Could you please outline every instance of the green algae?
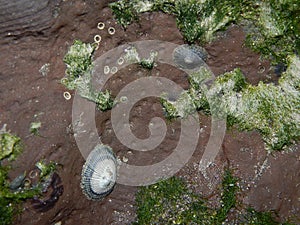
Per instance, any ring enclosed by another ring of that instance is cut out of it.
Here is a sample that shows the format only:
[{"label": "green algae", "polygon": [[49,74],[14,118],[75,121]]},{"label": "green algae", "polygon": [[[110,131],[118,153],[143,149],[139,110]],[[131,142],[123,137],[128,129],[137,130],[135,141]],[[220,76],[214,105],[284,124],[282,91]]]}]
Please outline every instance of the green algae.
[{"label": "green algae", "polygon": [[278,85],[268,84],[261,82],[256,86],[247,83],[240,69],[236,69],[226,73],[216,78],[209,89],[205,88],[203,81],[210,76],[211,72],[203,67],[202,71],[196,72],[190,75],[189,81],[191,85],[189,90],[183,92],[176,101],[171,101],[165,98],[161,101],[168,118],[174,118],[178,117],[183,118],[197,110],[202,110],[220,118],[227,118],[227,123],[230,127],[234,125],[241,130],[255,130],[259,131],[266,145],[267,149],[279,150],[299,139],[300,135],[300,75],[300,59],[295,56],[290,56],[287,70],[283,73]]},{"label": "green algae", "polygon": [[21,153],[22,149],[20,141],[22,140],[18,136],[10,134],[11,133],[4,130],[6,129],[1,129],[0,136],[0,154],[1,152],[0,159],[0,224],[5,225],[12,224],[13,220],[13,217],[18,210],[21,202],[25,200],[33,197],[39,193],[39,188],[23,188],[16,191],[12,191],[9,187],[10,183],[9,181],[8,172],[10,169],[10,165],[3,166],[1,162],[5,159],[11,160],[15,160],[17,156]]},{"label": "green algae", "polygon": [[152,70],[155,65],[155,61],[157,57],[158,53],[156,52],[150,52],[150,56],[147,58],[143,58],[140,60],[139,60],[138,64],[143,68],[147,69],[148,70]]},{"label": "green algae", "polygon": [[79,40],[75,40],[73,44],[69,49],[64,58],[64,62],[67,66],[66,73],[66,77],[62,78],[61,82],[67,89],[72,90],[77,90],[80,96],[89,100],[95,103],[98,109],[103,111],[111,109],[113,106],[113,98],[109,90],[101,91],[97,91],[93,90],[91,82],[92,78],[91,75],[91,71],[93,67],[93,56],[96,46],[92,44],[88,43],[84,43]]},{"label": "green algae", "polygon": [[41,127],[41,122],[32,122],[30,125],[30,130],[29,128],[30,133],[36,136],[39,136],[39,130]]},{"label": "green algae", "polygon": [[286,59],[287,56],[295,53],[299,53],[300,49],[300,44],[299,40],[300,34],[300,2],[296,0],[283,0],[281,1],[270,0],[266,1],[257,1],[257,9],[249,15],[249,21],[253,24],[246,27],[248,31],[248,35],[246,43],[249,46],[254,50],[261,53],[265,57],[270,58],[274,64],[280,62],[287,63]]},{"label": "green algae", "polygon": [[75,40],[72,46],[70,47],[63,60],[67,67],[66,72],[66,77],[62,79],[62,84],[66,86],[69,90],[73,90],[76,89],[78,84],[81,82],[77,80],[77,79],[84,75],[87,71],[91,69],[92,63],[92,57],[96,47],[89,43],[83,43],[83,42],[79,40]]},{"label": "green algae", "polygon": [[[174,177],[171,178],[146,187],[140,187],[136,195],[137,217],[135,224],[143,225],[146,224],[200,224],[215,225],[228,224],[234,220],[233,224],[281,224],[275,220],[272,212],[259,212],[247,206],[239,204],[239,208],[247,208],[233,218],[231,218],[232,221],[228,221],[228,216],[232,210],[236,210],[238,202],[237,196],[239,189],[238,184],[238,180],[232,173],[231,169],[225,169],[220,190],[220,205],[216,208],[209,207],[209,200],[205,199],[200,195],[193,192],[188,189],[186,184],[182,179]],[[285,224],[290,224],[286,222]]]},{"label": "green algae", "polygon": [[146,187],[141,187],[138,192],[136,197],[137,209],[137,221],[133,224],[190,224],[194,223],[209,224],[214,211],[207,207],[204,200],[199,196],[190,192],[187,188],[185,183],[180,179],[173,177],[169,179]]},{"label": "green algae", "polygon": [[21,139],[17,136],[5,131],[5,129],[0,131],[0,161],[6,158],[7,158],[10,160],[14,160],[22,151],[21,142],[20,144]]},{"label": "green algae", "polygon": [[[280,150],[285,146],[292,143],[292,140],[297,140],[300,136],[300,117],[299,119],[300,101],[299,83],[300,59],[294,56],[290,58],[289,66],[287,70],[279,80],[279,85],[260,83],[256,86],[248,84],[237,91],[227,88],[223,90],[221,109],[231,118],[234,118],[238,128],[242,130],[258,130],[262,135],[264,141],[269,149]],[[227,86],[229,82],[225,82],[220,79],[216,79],[216,85]],[[226,74],[234,76],[238,73],[236,70]]]},{"label": "green algae", "polygon": [[181,118],[185,118],[189,115],[195,112],[200,110],[208,114],[211,112],[210,108],[211,108],[206,94],[208,89],[203,83],[212,77],[212,73],[204,67],[200,67],[199,71],[195,71],[190,74],[189,78],[190,88],[187,90],[183,91],[177,99],[172,101],[165,95],[161,95],[160,101],[164,109],[165,115],[168,119]]},{"label": "green algae", "polygon": [[274,64],[281,62],[286,64],[286,56],[300,52],[300,2],[297,0],[283,0],[279,1],[271,0],[264,1],[260,0],[252,1],[248,0],[244,1],[240,0],[181,0],[177,1],[171,0],[136,0],[132,1],[126,0],[120,0],[109,4],[117,20],[122,26],[127,27],[131,22],[137,21],[140,13],[152,11],[161,11],[168,14],[173,15],[176,19],[178,29],[182,32],[184,38],[187,43],[192,43],[196,42],[203,43],[211,41],[215,37],[217,32],[224,30],[232,23],[237,23],[244,27],[247,34],[247,39],[246,44],[254,50],[259,52],[265,57],[271,59]]},{"label": "green algae", "polygon": [[52,162],[46,163],[45,160],[42,160],[38,161],[35,165],[40,171],[40,180],[44,180],[48,178],[52,175],[55,170],[56,172],[57,164],[58,163]]}]

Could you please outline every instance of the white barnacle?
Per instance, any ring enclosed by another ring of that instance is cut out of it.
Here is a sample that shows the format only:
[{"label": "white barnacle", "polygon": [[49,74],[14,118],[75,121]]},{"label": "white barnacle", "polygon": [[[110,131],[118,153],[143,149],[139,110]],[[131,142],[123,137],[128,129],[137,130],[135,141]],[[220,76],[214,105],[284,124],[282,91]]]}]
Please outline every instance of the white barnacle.
[{"label": "white barnacle", "polygon": [[127,96],[121,96],[120,98],[120,102],[126,102],[128,100]]},{"label": "white barnacle", "polygon": [[99,22],[97,25],[97,27],[99,30],[103,30],[105,28],[105,24],[103,22]]},{"label": "white barnacle", "polygon": [[115,28],[113,27],[109,27],[108,29],[108,33],[111,35],[115,34]]},{"label": "white barnacle", "polygon": [[117,62],[119,64],[117,65],[122,65],[124,62],[124,58],[122,57],[120,57]]},{"label": "white barnacle", "polygon": [[104,66],[104,74],[106,74],[106,75],[110,73],[110,69],[109,66],[105,65],[107,66]]},{"label": "white barnacle", "polygon": [[66,100],[70,100],[71,98],[71,94],[67,91],[63,93],[63,95]]},{"label": "white barnacle", "polygon": [[95,43],[100,43],[101,41],[101,36],[99,35],[95,35],[94,38]]},{"label": "white barnacle", "polygon": [[117,73],[118,69],[116,66],[115,66],[111,68],[111,73],[113,74]]}]

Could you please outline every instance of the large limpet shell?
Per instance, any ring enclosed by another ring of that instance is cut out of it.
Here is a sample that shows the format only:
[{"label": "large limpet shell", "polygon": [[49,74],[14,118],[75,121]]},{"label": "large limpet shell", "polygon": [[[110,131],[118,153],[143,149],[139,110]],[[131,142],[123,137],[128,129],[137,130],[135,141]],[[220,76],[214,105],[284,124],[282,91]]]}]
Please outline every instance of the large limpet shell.
[{"label": "large limpet shell", "polygon": [[92,151],[89,155],[83,167],[81,177],[81,187],[84,193],[88,199],[93,200],[100,200],[109,194],[110,194],[114,187],[116,181],[117,169],[117,161],[115,156],[112,150],[109,146],[103,145],[97,145]]},{"label": "large limpet shell", "polygon": [[174,62],[179,68],[184,69],[190,69],[188,70],[198,69],[205,64],[204,60],[206,60],[208,55],[205,49],[199,46],[195,45],[190,45],[184,44],[186,45],[181,45],[173,50],[173,60]]}]

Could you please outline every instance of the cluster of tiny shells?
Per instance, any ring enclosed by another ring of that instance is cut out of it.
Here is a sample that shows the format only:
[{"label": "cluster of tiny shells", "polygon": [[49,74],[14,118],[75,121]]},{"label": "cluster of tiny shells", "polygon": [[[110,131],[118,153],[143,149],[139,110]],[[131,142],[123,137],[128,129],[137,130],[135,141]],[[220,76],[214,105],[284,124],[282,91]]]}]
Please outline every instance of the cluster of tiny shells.
[{"label": "cluster of tiny shells", "polygon": [[[99,44],[100,43],[102,39],[100,35],[98,34],[94,36],[94,41],[98,46]],[[108,27],[107,31],[110,35],[114,35],[115,33],[115,28],[111,26],[109,27]],[[97,28],[100,30],[104,30],[105,26],[105,23],[101,22],[100,21],[97,25]]]}]

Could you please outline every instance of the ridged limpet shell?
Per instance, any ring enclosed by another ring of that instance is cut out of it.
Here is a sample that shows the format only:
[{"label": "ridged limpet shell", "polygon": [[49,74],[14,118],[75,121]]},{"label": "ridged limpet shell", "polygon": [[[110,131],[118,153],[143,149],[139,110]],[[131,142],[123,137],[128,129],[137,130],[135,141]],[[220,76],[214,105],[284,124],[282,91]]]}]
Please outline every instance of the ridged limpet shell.
[{"label": "ridged limpet shell", "polygon": [[109,146],[103,145],[97,145],[92,151],[89,155],[83,167],[81,177],[81,187],[84,193],[88,199],[93,200],[100,200],[109,194],[110,194],[114,187],[116,181],[117,167],[117,161],[115,156],[112,150]]},{"label": "ridged limpet shell", "polygon": [[204,65],[204,61],[206,60],[208,55],[205,49],[199,46],[195,45],[190,45],[184,44],[174,49],[173,54],[173,60],[176,65],[183,69],[187,69],[191,70],[194,69],[198,69],[202,66]]}]

